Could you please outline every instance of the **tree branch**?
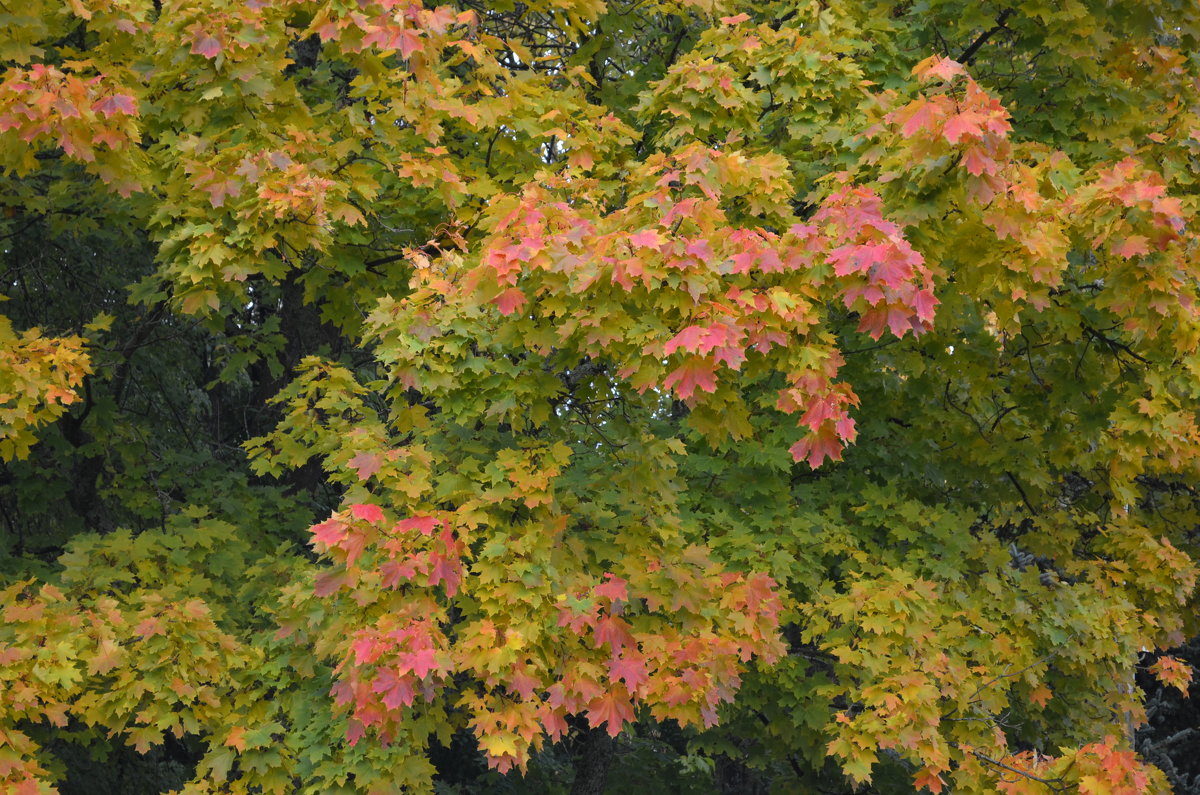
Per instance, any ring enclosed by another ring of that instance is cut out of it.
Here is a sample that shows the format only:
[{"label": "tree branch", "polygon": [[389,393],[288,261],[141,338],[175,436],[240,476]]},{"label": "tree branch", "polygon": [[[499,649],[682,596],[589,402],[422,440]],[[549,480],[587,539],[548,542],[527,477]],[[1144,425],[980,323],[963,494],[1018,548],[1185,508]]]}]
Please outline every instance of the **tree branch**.
[{"label": "tree branch", "polygon": [[996,19],[996,24],[991,28],[984,32],[961,53],[956,60],[965,65],[969,65],[981,47],[997,33],[1002,30],[1006,29],[1005,23],[1007,19],[1013,13],[1013,9],[1006,9],[1000,13]]}]

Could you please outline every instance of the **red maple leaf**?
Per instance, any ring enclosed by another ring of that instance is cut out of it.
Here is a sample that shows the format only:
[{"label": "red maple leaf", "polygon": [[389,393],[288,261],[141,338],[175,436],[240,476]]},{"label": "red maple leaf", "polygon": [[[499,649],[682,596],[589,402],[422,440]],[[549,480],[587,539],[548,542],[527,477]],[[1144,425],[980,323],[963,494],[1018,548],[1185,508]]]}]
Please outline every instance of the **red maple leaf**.
[{"label": "red maple leaf", "polygon": [[343,571],[334,571],[330,572],[324,572],[316,576],[314,591],[315,595],[319,597],[327,596],[337,591],[344,585],[347,580],[347,574]]},{"label": "red maple leaf", "polygon": [[597,649],[607,642],[614,651],[633,644],[633,638],[629,631],[627,623],[621,619],[613,616],[605,616],[597,621],[594,630],[594,641]]},{"label": "red maple leaf", "polygon": [[921,98],[897,112],[897,117],[906,117],[901,126],[902,137],[909,138],[921,130],[929,128],[933,120],[935,106]]},{"label": "red maple leaf", "polygon": [[418,32],[410,28],[406,28],[398,34],[398,46],[404,59],[409,59],[412,54],[422,49],[422,43],[420,38]]},{"label": "red maple leaf", "polygon": [[702,238],[688,242],[685,248],[685,253],[690,256],[697,258],[702,264],[706,264],[713,259],[714,255],[707,239]]},{"label": "red maple leaf", "polygon": [[135,628],[135,633],[144,639],[157,635],[165,635],[165,626],[163,621],[158,617],[148,617],[138,624]]},{"label": "red maple leaf", "polygon": [[588,703],[587,708],[589,722],[593,728],[607,723],[607,731],[613,738],[619,734],[624,722],[633,720],[633,710],[627,699],[618,697],[615,693],[606,693]]},{"label": "red maple leaf", "polygon": [[352,565],[361,554],[365,548],[367,540],[365,533],[349,530],[338,545],[347,555],[346,562],[347,566]]},{"label": "red maple leaf", "polygon": [[609,663],[609,670],[610,676],[614,681],[622,680],[631,693],[635,692],[638,686],[648,681],[648,677],[644,660],[627,650],[621,656],[612,658]]},{"label": "red maple leaf", "polygon": [[641,248],[652,248],[657,249],[662,242],[662,239],[658,232],[650,229],[646,229],[635,233],[629,237],[629,242],[632,247]]},{"label": "red maple leaf", "polygon": [[387,588],[397,588],[404,581],[411,580],[417,572],[417,567],[412,560],[401,560],[393,558],[380,565],[379,570],[381,577],[381,584]]},{"label": "red maple leaf", "polygon": [[541,683],[537,678],[530,675],[523,669],[514,672],[511,676],[508,683],[510,689],[520,695],[523,700],[531,700],[535,691],[540,688]]},{"label": "red maple leaf", "polygon": [[350,648],[355,658],[355,663],[359,665],[366,663],[374,662],[379,657],[383,650],[377,638],[367,634],[362,634],[352,642]]},{"label": "red maple leaf", "polygon": [[98,100],[92,106],[92,110],[102,114],[107,117],[118,114],[128,115],[132,116],[137,114],[137,108],[133,97],[123,94],[117,94]]},{"label": "red maple leaf", "polygon": [[1131,258],[1136,255],[1144,255],[1149,253],[1148,240],[1146,237],[1139,235],[1131,235],[1125,239],[1113,249],[1115,253],[1127,259]]},{"label": "red maple leaf", "polygon": [[955,144],[964,136],[969,136],[973,138],[982,138],[982,131],[979,125],[979,114],[969,111],[952,117],[946,122],[943,128],[943,135],[949,143]]},{"label": "red maple leaf", "polygon": [[949,82],[953,77],[966,74],[960,63],[948,58],[935,55],[922,61],[914,67],[913,74],[924,81],[932,77],[936,77]]},{"label": "red maple leaf", "polygon": [[432,566],[429,576],[429,586],[435,586],[444,581],[447,596],[454,596],[461,580],[460,564],[458,559],[431,552],[429,556]]},{"label": "red maple leaf", "polygon": [[209,59],[215,58],[221,52],[221,43],[217,38],[211,35],[202,35],[194,41],[191,53],[201,55]]},{"label": "red maple leaf", "polygon": [[493,300],[502,314],[506,316],[511,314],[524,306],[528,299],[523,291],[516,287],[512,287],[503,292]]},{"label": "red maple leaf", "polygon": [[693,325],[685,328],[666,343],[663,350],[666,355],[670,355],[680,348],[693,352],[698,352],[704,339],[708,333],[707,329]]},{"label": "red maple leaf", "polygon": [[438,669],[435,650],[431,648],[417,650],[403,657],[401,668],[410,670],[419,678],[424,679],[432,671]]},{"label": "red maple leaf", "polygon": [[402,520],[396,524],[396,529],[400,531],[407,531],[416,530],[421,534],[426,536],[431,535],[433,531],[441,521],[433,516],[414,516],[409,518]]},{"label": "red maple leaf", "polygon": [[614,601],[628,601],[627,584],[625,580],[610,573],[606,573],[604,583],[600,585],[595,586],[594,593],[598,596],[607,597]]},{"label": "red maple leaf", "polygon": [[378,505],[370,504],[355,504],[351,506],[351,513],[356,519],[368,521],[374,524],[382,521],[384,517],[381,509]]},{"label": "red maple leaf", "polygon": [[963,164],[972,175],[978,176],[984,173],[994,173],[997,169],[997,165],[995,161],[984,154],[981,146],[972,146],[967,149],[963,160]]},{"label": "red maple leaf", "polygon": [[809,466],[815,469],[820,467],[826,458],[836,461],[840,460],[843,444],[832,429],[823,428],[820,432],[808,435],[793,445],[790,450],[795,461],[807,460]]},{"label": "red maple leaf", "polygon": [[383,461],[379,455],[360,451],[352,458],[348,462],[348,466],[356,471],[361,482],[366,480],[378,472]]},{"label": "red maple leaf", "polygon": [[931,768],[927,767],[921,770],[914,778],[914,786],[919,790],[926,787],[935,795],[943,790],[945,785],[945,781],[937,771]]},{"label": "red maple leaf", "polygon": [[706,360],[697,358],[689,360],[668,375],[664,381],[664,387],[668,389],[674,388],[679,397],[684,400],[689,399],[694,393],[697,387],[706,392],[714,392],[716,388],[715,367],[714,363]]},{"label": "red maple leaf", "polygon": [[344,530],[342,524],[335,519],[331,519],[314,526],[310,530],[313,536],[313,544],[320,544],[326,549],[333,547],[339,544],[344,535]]}]

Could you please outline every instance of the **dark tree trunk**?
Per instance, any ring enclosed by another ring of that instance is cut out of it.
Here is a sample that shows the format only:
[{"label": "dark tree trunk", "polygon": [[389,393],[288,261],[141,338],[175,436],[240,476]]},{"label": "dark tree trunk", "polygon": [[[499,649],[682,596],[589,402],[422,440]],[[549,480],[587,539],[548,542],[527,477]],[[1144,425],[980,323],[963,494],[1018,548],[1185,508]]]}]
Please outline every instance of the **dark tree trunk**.
[{"label": "dark tree trunk", "polygon": [[615,744],[613,738],[603,728],[591,728],[586,731],[581,738],[575,761],[575,776],[570,795],[602,795],[604,791],[608,772],[615,752]]}]

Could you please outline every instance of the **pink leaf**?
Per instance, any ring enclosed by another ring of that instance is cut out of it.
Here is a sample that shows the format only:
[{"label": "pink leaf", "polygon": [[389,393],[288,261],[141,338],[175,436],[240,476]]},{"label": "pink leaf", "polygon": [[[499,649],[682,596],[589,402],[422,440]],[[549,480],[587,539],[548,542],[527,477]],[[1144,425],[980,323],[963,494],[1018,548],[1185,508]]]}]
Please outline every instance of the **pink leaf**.
[{"label": "pink leaf", "polygon": [[221,45],[218,39],[211,35],[205,35],[198,38],[193,44],[191,53],[201,55],[209,59],[215,58],[221,51]]},{"label": "pink leaf", "polygon": [[343,571],[333,571],[331,572],[323,572],[316,577],[314,592],[316,596],[321,597],[327,596],[339,590],[347,582],[347,574]]},{"label": "pink leaf", "polygon": [[799,441],[789,449],[795,461],[807,460],[810,467],[814,469],[819,468],[826,458],[835,461],[840,460],[843,444],[832,429],[823,428],[820,432],[809,435]]},{"label": "pink leaf", "polygon": [[382,462],[379,455],[363,452],[359,452],[348,462],[348,466],[356,471],[360,480],[365,481],[379,471]]},{"label": "pink leaf", "polygon": [[415,530],[424,535],[430,535],[440,522],[437,518],[430,516],[414,516],[397,522],[396,529],[402,531],[408,531]]},{"label": "pink leaf", "polygon": [[714,255],[707,239],[701,238],[688,242],[685,248],[685,253],[690,256],[694,257],[704,264],[706,264],[713,259]]},{"label": "pink leaf", "polygon": [[367,521],[374,524],[383,520],[384,516],[382,510],[378,505],[370,504],[355,504],[351,506],[352,515],[357,519]]},{"label": "pink leaf", "polygon": [[923,81],[934,77],[948,81],[956,76],[965,75],[965,70],[961,64],[951,59],[935,55],[920,62],[913,70],[913,74]]},{"label": "pink leaf", "polygon": [[685,328],[673,337],[664,347],[664,354],[670,355],[680,348],[693,352],[698,352],[703,341],[707,335],[707,330],[699,326],[692,325]]},{"label": "pink leaf", "polygon": [[903,137],[910,138],[920,131],[929,128],[933,119],[934,106],[922,97],[898,113],[908,115],[901,127],[901,133]]},{"label": "pink leaf", "polygon": [[418,650],[406,656],[401,667],[406,667],[410,670],[418,677],[423,679],[432,671],[438,669],[435,650],[431,648],[427,648]]},{"label": "pink leaf", "polygon": [[522,307],[527,302],[527,298],[523,291],[515,287],[506,290],[494,299],[493,301],[498,307],[501,313],[506,316],[511,314]]},{"label": "pink leaf", "polygon": [[963,160],[963,164],[971,175],[978,176],[986,172],[990,174],[995,172],[997,165],[994,160],[984,155],[981,147],[977,146],[972,146],[967,150]]},{"label": "pink leaf", "polygon": [[982,138],[982,131],[978,125],[976,113],[966,112],[957,115],[949,119],[943,127],[943,135],[950,144],[956,144],[965,134],[974,138]]},{"label": "pink leaf", "polygon": [[1144,255],[1149,253],[1148,240],[1146,237],[1139,235],[1130,235],[1114,248],[1114,252],[1127,259],[1137,255]]},{"label": "pink leaf", "polygon": [[633,234],[629,238],[630,245],[634,247],[649,248],[657,249],[662,242],[661,236],[655,230],[646,229]]},{"label": "pink leaf", "polygon": [[603,584],[595,586],[593,590],[596,595],[608,598],[614,601],[628,601],[627,584],[625,580],[610,573],[607,573]]},{"label": "pink leaf", "polygon": [[674,388],[679,397],[684,400],[690,399],[697,387],[708,393],[715,392],[716,388],[715,368],[714,363],[701,359],[693,359],[683,364],[667,376],[663,384],[666,389]]},{"label": "pink leaf", "polygon": [[339,544],[344,536],[344,531],[341,523],[334,519],[330,519],[311,528],[310,532],[313,534],[313,543],[322,545],[326,549],[333,547]]},{"label": "pink leaf", "polygon": [[116,94],[97,101],[92,105],[92,110],[108,117],[118,114],[133,116],[137,114],[137,107],[133,97],[123,94]]},{"label": "pink leaf", "polygon": [[412,54],[422,49],[422,44],[418,32],[409,27],[399,33],[399,47],[402,57],[406,60],[410,58]]},{"label": "pink leaf", "polygon": [[614,657],[609,664],[610,679],[624,681],[627,688],[632,692],[641,684],[649,681],[644,661],[633,655],[628,650],[619,657]]}]

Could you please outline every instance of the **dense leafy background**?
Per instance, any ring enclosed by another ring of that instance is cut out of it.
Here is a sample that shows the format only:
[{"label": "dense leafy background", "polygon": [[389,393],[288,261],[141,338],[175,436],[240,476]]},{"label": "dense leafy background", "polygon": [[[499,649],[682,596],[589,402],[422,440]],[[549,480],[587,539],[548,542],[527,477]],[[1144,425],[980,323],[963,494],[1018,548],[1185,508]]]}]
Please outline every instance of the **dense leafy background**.
[{"label": "dense leafy background", "polygon": [[1200,303],[1195,228],[1200,149],[1200,16],[1192,2],[723,2],[716,0],[422,4],[414,0],[30,1],[0,11],[0,270],[0,786],[16,792],[872,792],[1147,793],[1196,791],[1194,686]]}]

